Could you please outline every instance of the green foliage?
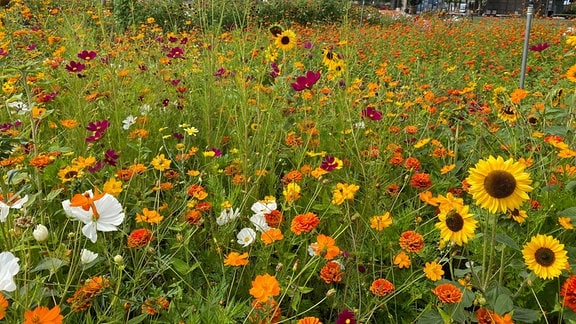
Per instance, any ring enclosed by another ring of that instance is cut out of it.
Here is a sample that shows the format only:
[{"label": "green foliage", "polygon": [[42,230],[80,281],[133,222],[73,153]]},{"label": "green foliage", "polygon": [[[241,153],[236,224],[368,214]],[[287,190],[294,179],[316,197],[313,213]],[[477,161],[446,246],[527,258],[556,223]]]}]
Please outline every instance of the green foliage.
[{"label": "green foliage", "polygon": [[350,4],[350,1],[338,0],[296,0],[292,1],[284,0],[272,0],[268,1],[259,1],[255,7],[255,14],[261,23],[277,23],[281,22],[288,23],[293,22],[303,25],[321,23],[335,23],[342,22],[347,15]]}]

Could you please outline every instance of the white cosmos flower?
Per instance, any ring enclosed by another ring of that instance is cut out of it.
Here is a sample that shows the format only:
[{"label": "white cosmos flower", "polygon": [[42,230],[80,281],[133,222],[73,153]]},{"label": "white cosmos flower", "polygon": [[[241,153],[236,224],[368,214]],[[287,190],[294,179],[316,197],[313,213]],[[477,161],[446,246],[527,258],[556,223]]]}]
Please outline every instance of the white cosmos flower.
[{"label": "white cosmos flower", "polygon": [[265,215],[264,213],[257,213],[259,214],[254,214],[250,219],[250,220],[254,225],[256,229],[257,230],[261,232],[265,232],[271,228],[268,224],[266,220]]},{"label": "white cosmos flower", "polygon": [[22,198],[17,197],[19,196],[13,196],[8,199],[6,203],[2,201],[0,201],[0,222],[5,222],[9,213],[10,208],[11,209],[21,209],[23,206],[28,200],[28,195],[26,195]]},{"label": "white cosmos flower", "polygon": [[112,195],[105,193],[98,193],[94,194],[91,189],[83,194],[77,194],[70,200],[66,200],[61,203],[66,214],[76,220],[82,221],[85,225],[82,229],[83,234],[94,243],[97,241],[97,231],[105,232],[118,231],[117,227],[123,222],[125,215],[122,207],[118,200]]},{"label": "white cosmos flower", "polygon": [[20,267],[18,263],[19,258],[15,257],[11,252],[2,252],[0,255],[0,291],[5,291],[10,292],[15,291],[17,287],[13,278],[20,270]]},{"label": "white cosmos flower", "polygon": [[130,127],[131,126],[136,123],[137,119],[137,118],[131,115],[128,115],[122,122],[123,126],[121,127],[125,130],[128,130]]},{"label": "white cosmos flower", "polygon": [[262,213],[264,214],[272,212],[272,211],[277,209],[277,205],[275,200],[270,200],[272,201],[260,201],[256,202],[251,206],[251,210],[256,214]]},{"label": "white cosmos flower", "polygon": [[240,231],[237,235],[237,242],[243,246],[244,247],[246,247],[253,243],[256,238],[256,233],[253,229],[249,228],[244,228],[240,230]]},{"label": "white cosmos flower", "polygon": [[80,262],[83,264],[88,264],[95,260],[98,256],[98,254],[91,251],[87,249],[82,249],[81,252]]},{"label": "white cosmos flower", "polygon": [[234,209],[230,208],[227,208],[223,209],[220,215],[216,220],[217,224],[221,226],[226,224],[237,218],[240,215],[239,208]]}]

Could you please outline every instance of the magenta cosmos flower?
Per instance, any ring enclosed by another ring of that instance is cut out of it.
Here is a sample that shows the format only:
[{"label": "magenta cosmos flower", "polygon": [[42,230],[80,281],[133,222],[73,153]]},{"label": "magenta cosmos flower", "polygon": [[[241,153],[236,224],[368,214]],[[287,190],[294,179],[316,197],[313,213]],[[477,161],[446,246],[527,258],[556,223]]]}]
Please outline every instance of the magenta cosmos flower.
[{"label": "magenta cosmos flower", "polygon": [[85,69],[85,65],[79,62],[71,61],[65,67],[67,71],[74,73],[78,73],[83,71]]},{"label": "magenta cosmos flower", "polygon": [[84,60],[89,61],[94,59],[95,57],[96,59],[97,54],[95,51],[91,51],[83,50],[83,51],[77,54],[77,57]]},{"label": "magenta cosmos flower", "polygon": [[314,84],[319,80],[321,75],[320,71],[316,72],[312,71],[308,71],[305,76],[299,76],[296,78],[296,82],[292,83],[291,86],[295,91],[301,91],[305,89],[311,89]]},{"label": "magenta cosmos flower", "polygon": [[547,43],[540,43],[529,47],[529,50],[537,52],[541,52],[550,47],[551,46]]}]

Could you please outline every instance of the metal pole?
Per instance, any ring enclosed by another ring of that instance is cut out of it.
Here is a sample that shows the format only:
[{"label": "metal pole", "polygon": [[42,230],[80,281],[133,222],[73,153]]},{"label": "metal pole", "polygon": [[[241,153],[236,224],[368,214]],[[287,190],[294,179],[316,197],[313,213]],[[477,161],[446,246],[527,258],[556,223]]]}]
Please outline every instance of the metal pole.
[{"label": "metal pole", "polygon": [[526,70],[526,64],[528,52],[529,42],[529,38],[531,26],[532,18],[534,11],[533,4],[533,0],[530,0],[527,8],[527,12],[525,34],[524,44],[523,51],[521,67],[520,78],[519,88],[522,89],[524,88],[524,82]]}]

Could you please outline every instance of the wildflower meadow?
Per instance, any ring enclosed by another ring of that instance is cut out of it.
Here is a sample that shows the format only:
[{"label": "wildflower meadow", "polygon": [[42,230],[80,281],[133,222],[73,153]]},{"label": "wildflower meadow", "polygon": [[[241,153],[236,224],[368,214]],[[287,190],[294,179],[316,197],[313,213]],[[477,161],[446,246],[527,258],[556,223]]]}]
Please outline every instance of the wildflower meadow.
[{"label": "wildflower meadow", "polygon": [[417,15],[387,14],[341,0],[299,1],[292,12],[285,0],[253,1],[43,0],[1,1],[0,25],[0,323],[295,323],[576,323],[576,31],[571,21],[536,17],[531,26],[524,87],[519,86],[526,17],[447,18],[431,12]]}]

